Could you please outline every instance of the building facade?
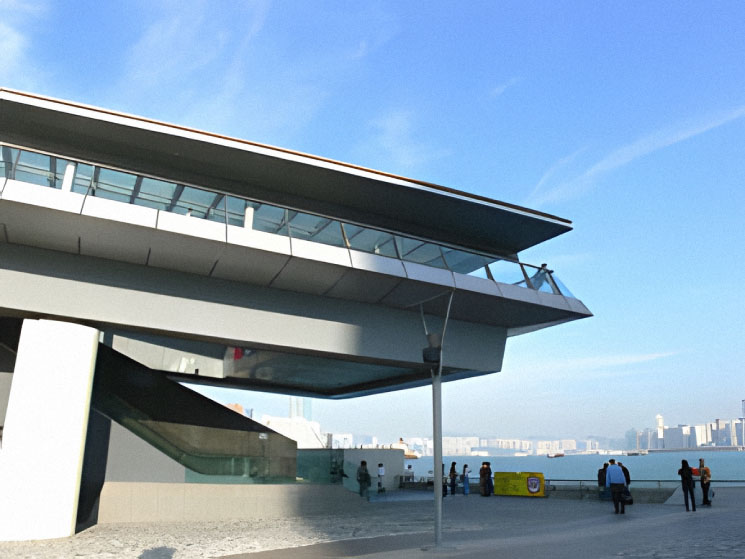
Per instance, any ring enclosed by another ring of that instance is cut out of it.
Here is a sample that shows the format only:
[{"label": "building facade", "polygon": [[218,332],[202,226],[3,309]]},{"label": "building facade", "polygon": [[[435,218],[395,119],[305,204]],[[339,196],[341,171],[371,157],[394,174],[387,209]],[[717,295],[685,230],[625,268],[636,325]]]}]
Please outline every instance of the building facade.
[{"label": "building facade", "polygon": [[[81,527],[81,509],[90,509],[86,522],[95,522],[95,505],[105,487],[112,421],[191,471],[270,483],[288,477],[292,450],[283,436],[250,419],[182,392],[180,383],[187,382],[283,393],[299,397],[347,398],[430,384],[433,352],[441,357],[442,380],[446,382],[500,371],[507,338],[592,315],[547,265],[521,262],[518,253],[572,229],[566,219],[444,187],[313,156],[32,94],[0,89],[0,320],[3,324],[0,356],[7,395],[0,468],[5,499],[0,523],[4,539],[62,537]],[[44,468],[51,454],[58,466],[52,478]]]}]

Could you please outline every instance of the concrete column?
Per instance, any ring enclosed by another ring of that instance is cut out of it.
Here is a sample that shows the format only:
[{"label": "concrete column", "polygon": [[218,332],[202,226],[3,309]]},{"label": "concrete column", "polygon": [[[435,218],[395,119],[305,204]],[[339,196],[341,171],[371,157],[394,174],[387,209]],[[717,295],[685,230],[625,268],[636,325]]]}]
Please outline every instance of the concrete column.
[{"label": "concrete column", "polygon": [[68,162],[66,166],[63,178],[61,189],[62,191],[71,192],[77,165],[73,162]]},{"label": "concrete column", "polygon": [[25,320],[22,327],[6,418],[0,462],[0,540],[7,541],[68,537],[74,534],[75,527],[91,392],[99,334],[97,330],[75,324],[45,320]]},{"label": "concrete column", "polygon": [[249,229],[253,229],[254,212],[254,208],[246,204],[245,209],[244,224],[244,228]]}]

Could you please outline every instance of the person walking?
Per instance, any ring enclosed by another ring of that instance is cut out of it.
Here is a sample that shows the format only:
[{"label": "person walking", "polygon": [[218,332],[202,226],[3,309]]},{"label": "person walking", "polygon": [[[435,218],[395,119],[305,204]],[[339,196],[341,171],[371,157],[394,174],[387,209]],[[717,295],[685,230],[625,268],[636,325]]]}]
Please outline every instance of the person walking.
[{"label": "person walking", "polygon": [[358,482],[359,486],[359,493],[360,497],[367,498],[369,501],[369,495],[368,491],[371,484],[371,477],[367,469],[367,464],[365,460],[362,460],[357,470],[356,478]]},{"label": "person walking", "polygon": [[622,469],[616,464],[614,459],[609,459],[609,465],[606,471],[606,487],[609,487],[611,491],[615,514],[625,514],[625,503],[623,497],[623,493],[626,487],[626,479]]},{"label": "person walking", "polygon": [[461,477],[463,485],[464,495],[469,495],[470,491],[470,484],[469,479],[470,469],[466,463],[463,468],[463,472]]},{"label": "person walking", "polygon": [[710,483],[711,477],[711,472],[709,467],[705,466],[704,459],[700,457],[699,462],[699,467],[700,483],[703,495],[702,505],[707,506],[711,506],[711,502],[709,498]]},{"label": "person walking", "polygon": [[689,494],[690,496],[690,503],[694,512],[696,511],[694,491],[693,472],[688,463],[687,460],[681,460],[681,467],[678,471],[678,475],[680,476],[684,497],[686,511],[690,511],[689,506]]},{"label": "person walking", "polygon": [[457,462],[453,461],[450,468],[449,472],[450,490],[451,495],[453,496],[456,494],[457,480],[457,474],[456,463]]}]

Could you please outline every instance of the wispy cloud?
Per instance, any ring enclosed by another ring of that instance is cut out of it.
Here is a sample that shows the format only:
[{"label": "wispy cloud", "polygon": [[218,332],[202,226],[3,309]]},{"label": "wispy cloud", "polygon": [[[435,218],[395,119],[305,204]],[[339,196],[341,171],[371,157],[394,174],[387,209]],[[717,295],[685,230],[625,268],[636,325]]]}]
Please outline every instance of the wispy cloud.
[{"label": "wispy cloud", "polygon": [[365,155],[365,159],[373,161],[373,167],[391,169],[403,174],[410,174],[419,170],[429,162],[447,156],[450,151],[430,145],[420,139],[423,135],[417,132],[415,113],[410,110],[392,110],[369,123],[373,134],[361,145],[361,150]]},{"label": "wispy cloud", "polygon": [[0,83],[4,86],[22,90],[35,91],[40,90],[39,83],[43,77],[36,65],[32,64],[30,52],[32,45],[32,34],[24,32],[24,29],[33,28],[33,23],[45,14],[47,10],[45,2],[22,2],[14,0],[2,0],[0,4],[0,11],[2,15],[0,22]]},{"label": "wispy cloud", "polygon": [[644,364],[676,356],[679,352],[670,351],[664,352],[633,354],[621,354],[601,355],[562,359],[554,359],[536,362],[515,363],[505,368],[506,373],[510,370],[520,371],[520,375],[529,375],[531,379],[552,378],[559,376],[565,376],[574,380],[582,380],[588,378],[598,378],[619,377],[639,374],[638,365]]},{"label": "wispy cloud", "polygon": [[565,170],[568,164],[574,161],[584,149],[580,150],[558,162],[549,169],[534,188],[529,198],[529,204],[542,204],[561,201],[576,197],[594,188],[600,178],[647,155],[702,134],[745,116],[745,104],[725,112],[692,121],[688,121],[669,128],[661,129],[613,151],[600,160],[572,178],[565,180],[554,180],[558,170]]},{"label": "wispy cloud", "polygon": [[507,89],[521,82],[523,78],[517,77],[513,77],[507,81],[494,87],[490,92],[492,97],[498,97],[502,95]]}]

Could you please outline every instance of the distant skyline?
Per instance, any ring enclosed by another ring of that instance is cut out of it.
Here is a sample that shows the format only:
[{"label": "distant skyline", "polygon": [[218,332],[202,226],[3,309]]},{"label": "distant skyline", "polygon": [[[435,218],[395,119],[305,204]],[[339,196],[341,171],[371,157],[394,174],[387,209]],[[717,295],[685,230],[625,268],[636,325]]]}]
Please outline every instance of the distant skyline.
[{"label": "distant skyline", "polygon": [[[487,432],[520,439],[533,434],[572,439],[590,433],[612,437],[649,425],[660,412],[670,425],[738,417],[743,397],[745,263],[741,255],[745,240],[745,2],[532,2],[371,1],[362,3],[249,1],[133,0],[121,3],[62,0],[0,0],[0,85],[319,155],[452,187],[572,219],[575,230],[519,255],[524,262],[548,265],[595,317],[509,339],[501,373],[443,385],[443,433]],[[376,434],[387,439],[431,433],[431,390],[422,388],[352,400],[313,402],[313,415],[326,431]],[[287,397],[245,393],[229,398],[261,414],[287,414]]]}]

